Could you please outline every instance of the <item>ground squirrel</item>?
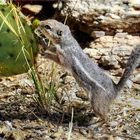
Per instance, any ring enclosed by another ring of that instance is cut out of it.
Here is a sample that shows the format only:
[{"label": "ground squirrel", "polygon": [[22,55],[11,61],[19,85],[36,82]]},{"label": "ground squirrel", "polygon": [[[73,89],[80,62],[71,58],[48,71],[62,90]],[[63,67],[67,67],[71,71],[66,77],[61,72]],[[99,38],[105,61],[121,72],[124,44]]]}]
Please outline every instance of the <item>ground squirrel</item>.
[{"label": "ground squirrel", "polygon": [[[96,65],[83,51],[78,43],[72,35],[70,30],[68,26],[63,24],[62,23],[55,20],[49,20],[41,21],[38,27],[35,32],[39,38],[40,42],[45,48],[49,48],[47,45],[47,41],[46,38],[50,39],[53,47],[51,47],[50,52],[44,54],[45,57],[53,60],[57,63],[63,66],[69,70],[70,70],[74,77],[81,87],[85,89],[89,96],[89,98],[91,102],[92,107],[95,113],[103,119],[105,120],[107,118],[107,114],[109,110],[109,106],[112,100],[115,99],[118,94],[118,93],[124,86],[127,80],[133,71],[137,66],[140,62],[140,46],[136,46],[136,47],[132,52],[128,61],[126,68],[122,77],[118,83],[119,84],[115,84],[110,77],[105,74],[103,70]],[[54,47],[56,49],[51,49]]]}]

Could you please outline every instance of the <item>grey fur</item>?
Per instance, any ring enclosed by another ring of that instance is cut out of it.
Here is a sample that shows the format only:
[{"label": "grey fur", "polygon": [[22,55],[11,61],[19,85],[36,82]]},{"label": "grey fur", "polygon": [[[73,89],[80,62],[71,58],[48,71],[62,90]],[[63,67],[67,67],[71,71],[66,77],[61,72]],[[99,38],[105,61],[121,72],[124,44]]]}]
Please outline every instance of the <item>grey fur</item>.
[{"label": "grey fur", "polygon": [[[84,88],[87,93],[89,94],[89,98],[91,102],[92,107],[96,114],[100,116],[102,119],[106,119],[110,104],[115,97],[117,96],[118,92],[122,89],[126,82],[129,77],[140,61],[140,46],[137,46],[133,52],[131,54],[125,71],[121,79],[117,85],[113,82],[111,78],[105,74],[103,70],[96,65],[83,51],[78,43],[74,38],[72,35],[68,26],[61,23],[55,20],[47,20],[45,21],[41,21],[39,26],[36,30],[42,34],[43,34],[42,29],[46,32],[47,32],[47,36],[51,37],[53,44],[56,48],[56,50],[55,54],[51,53],[44,53],[44,57],[51,59],[70,70],[73,75],[80,86]],[[50,29],[46,29],[44,25],[48,25],[52,28]],[[62,35],[58,35],[58,31],[60,33],[61,30]],[[43,44],[43,46],[47,48],[47,46]]]}]

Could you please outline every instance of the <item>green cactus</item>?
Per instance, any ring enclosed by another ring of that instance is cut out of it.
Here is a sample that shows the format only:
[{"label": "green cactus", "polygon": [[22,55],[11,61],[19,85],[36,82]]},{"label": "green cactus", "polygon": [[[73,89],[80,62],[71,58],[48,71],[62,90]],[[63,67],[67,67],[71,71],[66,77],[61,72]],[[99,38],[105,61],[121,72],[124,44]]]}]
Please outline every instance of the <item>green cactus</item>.
[{"label": "green cactus", "polygon": [[37,47],[36,40],[32,31],[31,27],[27,24],[25,19],[22,17],[20,12],[16,9],[14,5],[10,4],[6,5],[0,5],[0,76],[9,76],[23,73],[28,71],[30,68],[34,63],[34,59],[37,54],[38,50]]}]

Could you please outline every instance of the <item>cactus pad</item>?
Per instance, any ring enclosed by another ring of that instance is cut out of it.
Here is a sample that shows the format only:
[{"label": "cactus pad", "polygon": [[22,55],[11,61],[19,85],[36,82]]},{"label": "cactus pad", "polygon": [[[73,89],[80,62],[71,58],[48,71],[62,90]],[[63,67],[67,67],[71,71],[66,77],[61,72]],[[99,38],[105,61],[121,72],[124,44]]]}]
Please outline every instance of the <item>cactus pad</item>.
[{"label": "cactus pad", "polygon": [[31,28],[26,22],[26,21],[12,4],[8,4],[10,5],[0,5],[0,76],[9,76],[23,73],[28,71],[30,68],[34,63],[34,58],[36,55],[38,50],[37,49],[36,39],[35,38],[33,32]]}]

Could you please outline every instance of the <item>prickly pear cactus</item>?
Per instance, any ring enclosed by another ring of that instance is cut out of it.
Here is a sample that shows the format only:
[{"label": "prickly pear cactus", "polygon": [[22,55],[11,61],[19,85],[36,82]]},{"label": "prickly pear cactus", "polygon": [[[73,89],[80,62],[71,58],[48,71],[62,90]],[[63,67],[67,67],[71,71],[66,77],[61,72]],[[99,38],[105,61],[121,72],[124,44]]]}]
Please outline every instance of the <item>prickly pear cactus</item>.
[{"label": "prickly pear cactus", "polygon": [[28,26],[24,18],[22,16],[21,18],[20,12],[18,12],[14,5],[10,4],[6,5],[0,5],[0,76],[9,76],[23,73],[28,71],[30,68],[34,63],[34,59],[36,55],[38,50],[37,49],[36,39],[35,38],[32,30],[30,26]]}]

